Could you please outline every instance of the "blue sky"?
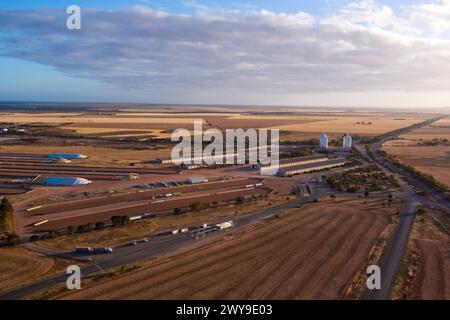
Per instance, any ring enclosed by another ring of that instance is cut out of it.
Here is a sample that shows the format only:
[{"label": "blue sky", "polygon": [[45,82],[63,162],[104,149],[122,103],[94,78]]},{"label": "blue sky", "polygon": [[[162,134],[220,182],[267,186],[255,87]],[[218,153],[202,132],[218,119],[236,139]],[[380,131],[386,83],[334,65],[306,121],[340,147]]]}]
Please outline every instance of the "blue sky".
[{"label": "blue sky", "polygon": [[[242,104],[394,106],[450,106],[450,0],[324,0],[282,1],[262,0],[210,1],[96,0],[28,0],[8,1],[0,0],[0,100],[75,101]],[[65,7],[77,3],[82,9],[82,31],[69,32],[64,28]]]},{"label": "blue sky", "polygon": [[[63,8],[73,4],[81,6],[109,9],[121,9],[135,5],[142,5],[175,13],[191,13],[195,12],[195,4],[207,6],[213,8],[222,8],[232,10],[257,10],[266,9],[274,12],[295,13],[300,11],[304,11],[313,14],[322,14],[339,8],[346,4],[353,2],[352,0],[235,0],[187,0],[183,1],[139,0],[128,1],[120,0],[20,0],[14,1],[6,0],[0,0],[0,8],[7,9],[55,8]],[[386,0],[382,2],[396,9],[401,6],[421,2],[419,1],[397,0]]]}]

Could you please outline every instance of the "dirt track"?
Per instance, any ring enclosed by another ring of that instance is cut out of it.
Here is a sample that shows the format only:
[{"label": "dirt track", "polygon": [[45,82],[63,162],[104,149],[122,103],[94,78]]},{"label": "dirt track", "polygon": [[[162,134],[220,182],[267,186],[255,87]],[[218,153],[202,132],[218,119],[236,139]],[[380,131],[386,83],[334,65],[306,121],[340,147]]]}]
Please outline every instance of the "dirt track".
[{"label": "dirt track", "polygon": [[146,269],[95,285],[60,298],[75,299],[322,299],[339,298],[345,287],[364,263],[372,247],[387,224],[387,210],[379,208],[361,205],[356,199],[350,202],[332,202],[306,206],[301,209],[295,209],[278,219],[263,223],[250,230],[235,235],[228,239],[205,247],[156,262]]}]

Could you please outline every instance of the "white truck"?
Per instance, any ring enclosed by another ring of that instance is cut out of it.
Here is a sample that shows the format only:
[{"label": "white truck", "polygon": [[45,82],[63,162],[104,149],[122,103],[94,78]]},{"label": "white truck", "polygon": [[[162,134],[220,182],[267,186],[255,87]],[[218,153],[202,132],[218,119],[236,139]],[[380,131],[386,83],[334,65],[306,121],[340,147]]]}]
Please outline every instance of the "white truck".
[{"label": "white truck", "polygon": [[221,229],[219,230],[223,230],[228,228],[233,227],[234,224],[233,221],[227,221],[225,222],[220,223],[215,225]]}]

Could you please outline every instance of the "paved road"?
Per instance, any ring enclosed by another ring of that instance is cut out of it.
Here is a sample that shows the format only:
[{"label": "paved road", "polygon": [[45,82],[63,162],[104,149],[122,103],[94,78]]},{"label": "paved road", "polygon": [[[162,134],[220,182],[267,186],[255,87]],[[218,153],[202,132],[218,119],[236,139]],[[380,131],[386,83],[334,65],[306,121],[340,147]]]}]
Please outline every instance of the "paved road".
[{"label": "paved road", "polygon": [[[408,242],[409,237],[419,206],[424,205],[439,207],[440,209],[449,210],[450,206],[443,196],[424,184],[419,180],[400,168],[394,166],[378,155],[378,152],[382,144],[390,140],[396,139],[399,135],[411,130],[431,123],[440,119],[440,117],[423,122],[420,126],[416,125],[400,130],[371,145],[371,158],[379,164],[384,170],[388,170],[395,174],[398,179],[403,191],[402,197],[405,201],[405,207],[404,211],[400,216],[399,222],[389,242],[384,251],[379,263],[381,274],[381,290],[368,290],[367,299],[374,300],[384,300],[389,299],[390,293],[396,277],[397,271],[400,265]],[[436,203],[422,196],[419,196],[403,178],[407,178],[408,181],[419,187],[429,195],[434,200],[440,201],[440,203]],[[369,157],[364,148],[357,148],[364,154]]]},{"label": "paved road", "polygon": [[[143,243],[133,246],[122,246],[115,248],[113,253],[86,256],[83,258],[91,258],[90,262],[86,266],[82,268],[82,275],[85,277],[93,274],[101,270],[120,266],[142,260],[147,260],[169,254],[186,249],[200,246],[206,243],[222,237],[226,234],[231,232],[235,232],[257,222],[270,217],[287,209],[294,208],[304,203],[312,202],[315,197],[319,197],[327,194],[332,191],[318,187],[314,187],[314,196],[294,199],[277,206],[267,208],[257,212],[236,217],[236,226],[227,231],[219,232],[202,239],[195,239],[187,234],[174,236],[165,234],[149,237],[150,243]],[[4,293],[0,293],[0,300],[9,300],[20,299],[40,291],[53,287],[66,281],[67,275],[63,274],[37,282],[33,284]],[[61,255],[68,258],[75,257],[79,259],[84,257],[70,253],[60,253],[55,256]]]}]

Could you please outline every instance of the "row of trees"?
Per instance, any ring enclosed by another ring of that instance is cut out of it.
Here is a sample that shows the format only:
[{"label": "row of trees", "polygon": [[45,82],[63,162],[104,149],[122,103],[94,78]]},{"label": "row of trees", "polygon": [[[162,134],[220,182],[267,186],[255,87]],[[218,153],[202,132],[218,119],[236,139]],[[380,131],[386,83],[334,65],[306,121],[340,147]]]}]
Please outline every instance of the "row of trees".
[{"label": "row of trees", "polygon": [[0,240],[0,246],[9,246],[18,245],[20,242],[19,236],[14,233],[14,210],[12,205],[8,198],[4,197],[0,203],[0,229],[1,233]]}]

